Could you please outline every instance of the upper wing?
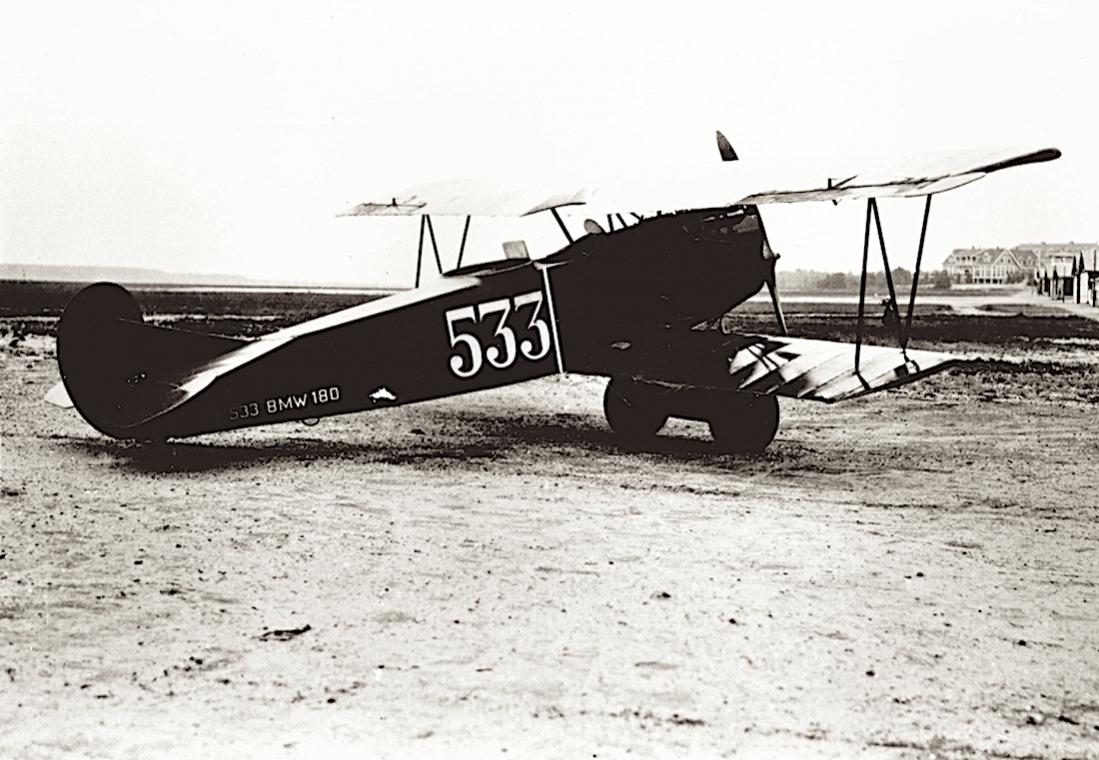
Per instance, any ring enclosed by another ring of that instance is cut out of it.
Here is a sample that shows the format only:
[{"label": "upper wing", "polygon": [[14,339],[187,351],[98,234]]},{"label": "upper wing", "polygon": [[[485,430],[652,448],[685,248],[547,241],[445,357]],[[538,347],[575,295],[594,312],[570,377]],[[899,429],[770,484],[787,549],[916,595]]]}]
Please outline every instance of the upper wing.
[{"label": "upper wing", "polygon": [[587,203],[592,192],[582,187],[555,191],[549,183],[522,183],[483,179],[462,179],[430,183],[406,189],[387,197],[359,204],[341,213],[340,216],[378,216],[435,214],[439,215],[504,216],[519,217],[554,208]]},{"label": "upper wing", "polygon": [[354,206],[340,215],[418,215],[523,216],[546,210],[580,205],[589,213],[652,213],[662,210],[721,207],[745,204],[784,203],[882,197],[903,197],[929,195],[956,188],[1005,168],[1053,160],[1061,155],[1055,148],[953,152],[862,173],[833,173],[829,176],[779,178],[789,172],[739,161],[727,165],[671,177],[649,176],[589,185],[481,180],[461,180],[421,185]]},{"label": "upper wing", "polygon": [[740,200],[744,204],[789,203],[796,202],[868,198],[925,196],[953,189],[980,179],[990,173],[1011,167],[1054,160],[1061,155],[1059,150],[1051,148],[1032,150],[1011,149],[988,151],[973,151],[947,154],[917,162],[910,162],[887,169],[836,179],[830,179],[815,187],[795,189],[776,189],[756,192]]}]

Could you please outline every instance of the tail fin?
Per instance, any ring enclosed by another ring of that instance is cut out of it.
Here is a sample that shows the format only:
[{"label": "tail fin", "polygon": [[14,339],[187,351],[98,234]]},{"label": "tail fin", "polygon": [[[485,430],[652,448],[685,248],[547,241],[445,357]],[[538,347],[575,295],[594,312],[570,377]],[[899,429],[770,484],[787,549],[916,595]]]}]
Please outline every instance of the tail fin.
[{"label": "tail fin", "polygon": [[[141,309],[132,295],[121,286],[99,282],[78,292],[65,308],[58,328],[57,351],[60,372],[68,398],[88,423],[104,434],[118,438],[140,438],[144,435],[143,424],[169,407],[180,393],[178,378],[184,369],[240,347],[244,342],[233,339],[159,327],[145,323]],[[49,395],[60,401],[62,395],[54,389]]]}]

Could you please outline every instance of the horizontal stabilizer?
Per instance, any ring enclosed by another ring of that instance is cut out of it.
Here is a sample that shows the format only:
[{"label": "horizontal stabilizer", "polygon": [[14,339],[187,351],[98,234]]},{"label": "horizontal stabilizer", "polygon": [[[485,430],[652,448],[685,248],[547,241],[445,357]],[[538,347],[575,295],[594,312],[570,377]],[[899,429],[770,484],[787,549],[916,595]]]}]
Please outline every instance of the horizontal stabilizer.
[{"label": "horizontal stabilizer", "polygon": [[869,345],[862,345],[858,371],[855,366],[855,344],[798,338],[753,335],[745,337],[748,342],[729,358],[729,371],[736,382],[738,390],[763,395],[776,395],[829,402],[835,402],[895,387],[947,369],[957,361],[957,357],[945,353]]}]

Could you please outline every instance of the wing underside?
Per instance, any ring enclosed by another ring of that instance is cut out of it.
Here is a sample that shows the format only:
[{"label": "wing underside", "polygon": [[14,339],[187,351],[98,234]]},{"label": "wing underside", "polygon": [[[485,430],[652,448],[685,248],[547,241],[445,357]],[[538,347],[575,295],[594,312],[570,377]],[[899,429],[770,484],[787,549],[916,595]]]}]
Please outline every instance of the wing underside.
[{"label": "wing underside", "polygon": [[763,395],[778,395],[793,398],[835,402],[895,387],[946,369],[957,362],[957,357],[945,353],[869,345],[862,345],[858,370],[855,363],[855,344],[841,342],[770,336],[745,336],[747,343],[729,358],[729,371],[737,390]]}]

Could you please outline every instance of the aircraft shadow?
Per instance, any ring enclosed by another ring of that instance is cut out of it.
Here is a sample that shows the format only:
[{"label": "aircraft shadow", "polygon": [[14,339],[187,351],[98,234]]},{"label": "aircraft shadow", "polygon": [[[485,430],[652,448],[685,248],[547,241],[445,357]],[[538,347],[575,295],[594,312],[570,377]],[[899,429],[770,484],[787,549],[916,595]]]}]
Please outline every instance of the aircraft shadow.
[{"label": "aircraft shadow", "polygon": [[396,426],[364,424],[359,428],[340,428],[330,439],[315,435],[301,437],[299,428],[288,428],[294,434],[274,441],[268,433],[252,442],[240,443],[239,438],[249,433],[234,433],[234,443],[219,442],[221,435],[157,444],[137,444],[96,437],[58,437],[58,444],[91,456],[110,455],[116,467],[145,473],[185,473],[241,469],[283,462],[343,461],[355,465],[383,464],[427,468],[483,469],[486,463],[502,466],[526,463],[533,457],[553,457],[581,462],[594,456],[617,456],[649,459],[655,462],[691,463],[723,469],[735,469],[759,461],[782,462],[785,448],[779,440],[761,455],[732,455],[719,452],[709,440],[663,433],[641,449],[625,449],[599,416],[557,413],[518,413],[469,410],[434,410],[411,415]]}]

